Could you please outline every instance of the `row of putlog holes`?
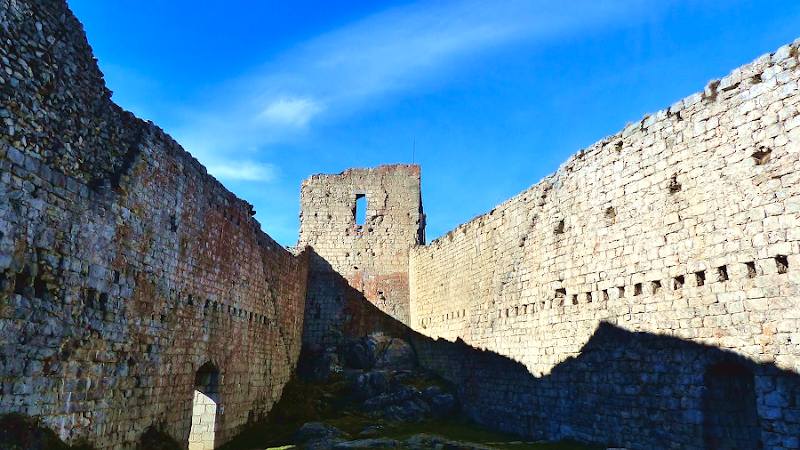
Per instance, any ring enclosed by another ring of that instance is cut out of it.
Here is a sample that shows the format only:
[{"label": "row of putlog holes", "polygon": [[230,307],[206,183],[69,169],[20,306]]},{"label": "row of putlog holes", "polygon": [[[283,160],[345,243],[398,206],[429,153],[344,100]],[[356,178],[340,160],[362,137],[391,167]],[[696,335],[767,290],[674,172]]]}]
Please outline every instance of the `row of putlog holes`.
[{"label": "row of putlog holes", "polygon": [[[788,256],[778,255],[773,258],[778,274],[787,274],[789,267]],[[729,280],[729,275],[727,265],[721,265],[714,270],[717,282],[724,282]],[[704,286],[707,281],[706,271],[702,270],[687,275],[694,276],[696,287]],[[679,290],[683,288],[686,282],[686,275],[677,275],[670,280],[673,290]],[[559,288],[554,291],[556,302],[560,307],[566,304],[567,293],[565,288]],[[441,321],[453,319],[462,319],[466,317],[466,310],[461,310],[441,315]],[[756,278],[757,272],[755,261],[744,262],[747,270],[746,278]],[[662,280],[652,280],[650,282],[652,294],[657,294],[663,290]],[[515,315],[519,315],[519,307],[512,307],[499,311],[499,317],[510,317],[513,309]],[[633,285],[633,296],[643,296],[644,284],[640,282]],[[586,303],[594,303],[594,292],[586,292],[582,294]],[[599,292],[602,301],[609,301],[609,290],[605,289]],[[617,286],[619,299],[625,297],[626,286]],[[571,304],[575,305],[579,304],[579,294],[571,294]],[[419,324],[426,328],[430,320],[421,319]],[[547,302],[541,301],[541,309],[545,308]]]}]

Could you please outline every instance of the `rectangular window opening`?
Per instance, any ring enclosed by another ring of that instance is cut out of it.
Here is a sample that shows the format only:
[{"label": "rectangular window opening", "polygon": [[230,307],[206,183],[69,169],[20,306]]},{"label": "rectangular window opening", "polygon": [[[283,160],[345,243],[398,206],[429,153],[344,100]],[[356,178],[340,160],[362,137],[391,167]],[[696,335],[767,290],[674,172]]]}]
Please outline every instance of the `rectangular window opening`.
[{"label": "rectangular window opening", "polygon": [[634,296],[638,296],[642,294],[642,283],[636,283],[634,286]]},{"label": "rectangular window opening", "polygon": [[367,199],[365,194],[356,194],[355,203],[355,208],[354,212],[355,224],[358,226],[363,226],[366,221]]},{"label": "rectangular window opening", "polygon": [[673,278],[673,289],[675,290],[682,289],[683,286],[685,282],[684,275],[680,275]]}]

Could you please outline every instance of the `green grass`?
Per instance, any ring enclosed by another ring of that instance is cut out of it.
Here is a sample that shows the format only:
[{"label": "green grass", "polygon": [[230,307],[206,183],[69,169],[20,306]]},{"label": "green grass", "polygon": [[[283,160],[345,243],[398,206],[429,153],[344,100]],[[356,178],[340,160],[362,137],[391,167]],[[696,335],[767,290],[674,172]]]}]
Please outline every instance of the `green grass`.
[{"label": "green grass", "polygon": [[564,442],[556,443],[540,443],[525,441],[518,436],[488,430],[465,420],[437,420],[418,423],[390,423],[385,425],[385,432],[381,435],[399,440],[404,440],[416,434],[422,433],[433,434],[452,440],[481,444],[499,449],[508,450],[588,450],[593,448],[582,444]]},{"label": "green grass", "polygon": [[[268,419],[251,427],[224,446],[220,450],[286,450],[295,448],[292,437],[294,433],[304,423],[314,421],[324,422],[345,432],[353,439],[364,438],[357,434],[369,426],[378,425],[383,428],[382,432],[372,437],[381,437],[404,440],[415,434],[424,433],[441,436],[450,440],[469,442],[504,450],[592,450],[596,448],[576,443],[565,442],[553,443],[527,442],[518,436],[491,431],[462,419],[432,420],[419,423],[392,422],[370,417],[357,410],[357,405],[347,396],[347,384],[340,378],[334,378],[328,383],[305,383],[295,378],[286,385],[281,400],[275,405]],[[421,389],[433,385],[447,386],[438,380],[423,376],[406,379],[405,383]]]},{"label": "green grass", "polygon": [[[376,436],[400,440],[404,440],[416,434],[423,433],[439,435],[447,439],[475,443],[503,450],[591,450],[598,448],[577,443],[569,442],[546,443],[525,441],[518,436],[491,431],[464,420],[439,420],[414,423],[388,422],[356,414],[344,414],[323,421],[349,434],[351,439],[359,439],[358,432],[371,425],[379,425],[383,427],[383,432]],[[225,447],[226,450],[252,450],[256,449],[285,450],[295,448],[292,444],[292,433],[303,424],[302,423],[265,424],[250,432],[249,439],[242,439],[244,435]]]}]

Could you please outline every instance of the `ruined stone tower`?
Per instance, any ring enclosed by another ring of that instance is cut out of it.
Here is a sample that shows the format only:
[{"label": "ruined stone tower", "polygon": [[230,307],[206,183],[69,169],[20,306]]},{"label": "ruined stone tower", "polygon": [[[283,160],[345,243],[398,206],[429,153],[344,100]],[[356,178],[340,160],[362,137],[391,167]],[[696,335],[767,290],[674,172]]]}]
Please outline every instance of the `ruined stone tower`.
[{"label": "ruined stone tower", "polygon": [[[379,309],[400,322],[407,323],[409,316],[408,257],[411,246],[424,243],[424,215],[422,211],[420,184],[420,168],[416,165],[386,165],[371,169],[350,169],[338,175],[315,175],[306,180],[301,186],[301,224],[298,248],[309,246],[313,249],[307,297],[307,316],[304,335],[307,343],[319,343],[331,329],[353,327],[360,329],[358,314],[347,305],[362,296]],[[363,214],[364,218],[362,223],[357,219]]]}]

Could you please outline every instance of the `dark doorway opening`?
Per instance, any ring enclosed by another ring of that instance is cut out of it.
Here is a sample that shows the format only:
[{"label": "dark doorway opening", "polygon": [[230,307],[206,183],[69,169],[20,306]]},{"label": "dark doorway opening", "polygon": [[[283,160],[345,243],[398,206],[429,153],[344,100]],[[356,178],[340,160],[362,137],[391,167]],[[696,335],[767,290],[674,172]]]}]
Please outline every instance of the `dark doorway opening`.
[{"label": "dark doorway opening", "polygon": [[703,401],[704,417],[704,438],[708,449],[719,450],[753,450],[762,449],[758,416],[756,406],[755,384],[752,371],[743,365],[731,362],[723,362],[711,366],[707,369],[704,379],[706,388]]}]

